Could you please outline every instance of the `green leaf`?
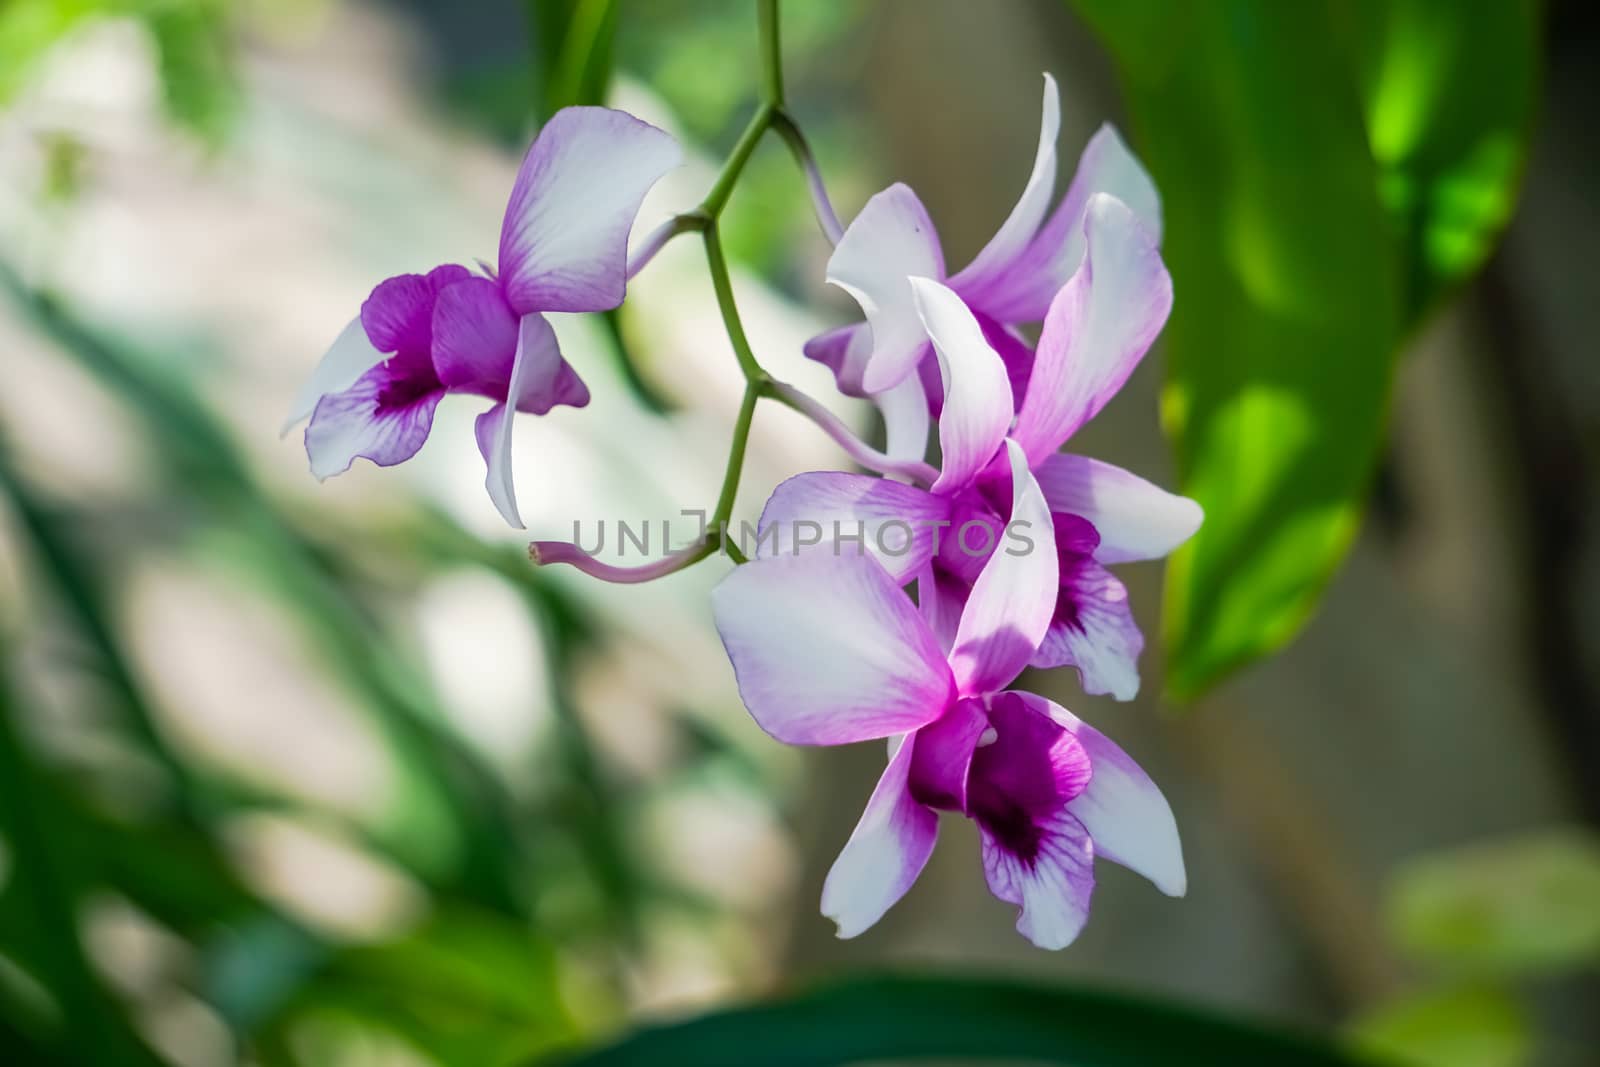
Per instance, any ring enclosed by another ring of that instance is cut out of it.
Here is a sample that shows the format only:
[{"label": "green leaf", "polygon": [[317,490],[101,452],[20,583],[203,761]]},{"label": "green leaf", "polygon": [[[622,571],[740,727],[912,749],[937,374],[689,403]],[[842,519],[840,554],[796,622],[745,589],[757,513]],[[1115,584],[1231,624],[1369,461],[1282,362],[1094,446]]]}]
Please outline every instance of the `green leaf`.
[{"label": "green leaf", "polygon": [[1538,5],[1532,0],[1499,0],[1463,5],[1453,0],[1364,0],[1356,6],[1358,74],[1372,154],[1378,166],[1381,198],[1400,226],[1408,270],[1408,308],[1412,321],[1482,264],[1513,209],[1524,162],[1534,104],[1539,33]]},{"label": "green leaf", "polygon": [[1551,972],[1600,963],[1600,836],[1572,828],[1459,849],[1413,861],[1397,872],[1389,900],[1388,919],[1396,941],[1417,960],[1457,972],[1498,978]]},{"label": "green leaf", "polygon": [[1407,1067],[1521,1067],[1531,1061],[1534,1043],[1533,1026],[1524,1009],[1513,999],[1496,990],[1463,989],[1431,992],[1393,1004],[1359,1021],[1351,1030],[1355,1045]]},{"label": "green leaf", "polygon": [[291,1031],[307,1019],[339,1020],[394,1034],[444,1067],[509,1067],[573,1039],[576,1032],[558,995],[554,958],[547,944],[536,939],[524,924],[487,913],[458,908],[434,916],[424,927],[390,943],[346,949],[328,962],[322,973],[297,988],[293,1001],[265,1023],[257,1037],[268,1039]]},{"label": "green leaf", "polygon": [[617,0],[530,0],[529,14],[534,26],[535,66],[542,88],[541,121],[564,106],[604,104],[613,66],[613,48],[617,19]]},{"label": "green leaf", "polygon": [[1359,100],[1338,52],[1330,46],[1331,22],[1326,3],[1267,4],[1230,0],[1200,5],[1160,5],[1169,17],[1146,24],[1132,15],[1150,4],[1079,0],[1079,8],[1102,33],[1119,63],[1143,150],[1165,200],[1167,258],[1178,296],[1166,337],[1170,373],[1163,414],[1176,442],[1183,490],[1206,508],[1206,523],[1169,568],[1166,613],[1170,690],[1179,697],[1193,696],[1230,670],[1279,646],[1300,629],[1356,528],[1360,503],[1376,459],[1396,337],[1399,267],[1366,145]]},{"label": "green leaf", "polygon": [[1249,0],[1175,5],[1159,0],[1075,0],[1075,6],[1104,40],[1118,63],[1139,143],[1165,199],[1167,257],[1178,295],[1165,343],[1170,372],[1162,412],[1176,445],[1182,488],[1207,511],[1202,531],[1171,561],[1165,618],[1171,694],[1190,699],[1233,670],[1276,649],[1299,632],[1353,538],[1381,444],[1397,346],[1424,306],[1478,264],[1510,208],[1512,182],[1520,166],[1531,89],[1533,33],[1527,0],[1365,2],[1353,9],[1327,0],[1272,4]]},{"label": "green leaf", "polygon": [[707,1015],[690,1021],[643,1030],[611,1046],[563,1059],[565,1067],[627,1067],[631,1065],[694,1064],[698,1067],[742,1067],[756,1061],[767,1067],[821,1067],[867,1060],[893,1062],[927,1058],[982,1057],[984,1062],[1023,1061],[1089,1067],[1151,1067],[1156,1064],[1182,1063],[1189,1067],[1338,1067],[1380,1063],[1308,1038],[1225,1019],[1190,1009],[1100,991],[1035,985],[1013,981],[915,976],[881,976],[858,979],[770,1003]]}]

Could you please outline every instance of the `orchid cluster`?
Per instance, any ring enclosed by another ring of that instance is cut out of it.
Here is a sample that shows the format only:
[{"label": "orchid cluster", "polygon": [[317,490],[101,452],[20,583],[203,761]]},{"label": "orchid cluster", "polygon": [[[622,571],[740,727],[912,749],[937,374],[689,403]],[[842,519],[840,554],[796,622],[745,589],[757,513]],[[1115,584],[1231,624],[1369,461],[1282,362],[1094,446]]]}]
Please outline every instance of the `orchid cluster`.
[{"label": "orchid cluster", "polygon": [[[629,251],[628,239],[645,193],[681,156],[668,134],[618,110],[572,106],[554,115],[531,146],[511,191],[495,266],[446,265],[381,281],[326,355],[294,405],[313,473],[325,479],[363,458],[384,467],[411,458],[427,438],[436,406],[450,393],[489,400],[475,427],[491,501],[509,523],[521,527],[510,465],[513,416],[586,405],[589,390],[561,351],[545,312],[600,312],[622,304],[628,279],[678,234],[698,232],[746,388],[719,500],[702,541],[638,568],[600,563],[569,542],[534,542],[535,563],[569,563],[610,582],[650,581],[720,553],[737,564],[712,593],[712,611],[746,707],[763,730],[789,745],[833,745],[887,739],[889,763],[826,882],[821,907],[847,938],[872,926],[912,885],[934,849],[940,811],[958,812],[978,823],[985,877],[994,896],[1019,907],[1018,931],[1041,948],[1065,947],[1087,922],[1097,855],[1132,868],[1171,896],[1185,892],[1186,878],[1175,820],[1160,790],[1121,748],[1050,699],[1012,687],[1024,668],[1074,667],[1086,693],[1134,698],[1143,639],[1111,564],[1163,557],[1199,528],[1199,506],[1118,467],[1059,449],[1117,393],[1161,330],[1172,303],[1172,284],[1160,258],[1160,201],[1146,173],[1110,126],[1090,140],[1066,193],[1053,208],[1060,104],[1047,74],[1038,155],[1017,206],[972,263],[950,275],[929,212],[903,183],[879,192],[841,229],[800,130],[784,108],[771,23],[765,101],[701,206],[672,219]],[[863,443],[816,401],[761,368],[739,324],[718,229],[719,216],[757,140],[777,131],[805,169],[822,233],[834,244],[826,277],[858,302],[865,320],[814,337],[804,352],[832,370],[841,391],[877,405],[887,430],[882,451]],[[751,559],[727,533],[753,413],[760,399],[774,399],[808,415],[870,473],[808,472],[780,484],[764,506]],[[938,441],[938,467],[925,462],[931,436]],[[834,536],[802,539],[801,523]]]}]

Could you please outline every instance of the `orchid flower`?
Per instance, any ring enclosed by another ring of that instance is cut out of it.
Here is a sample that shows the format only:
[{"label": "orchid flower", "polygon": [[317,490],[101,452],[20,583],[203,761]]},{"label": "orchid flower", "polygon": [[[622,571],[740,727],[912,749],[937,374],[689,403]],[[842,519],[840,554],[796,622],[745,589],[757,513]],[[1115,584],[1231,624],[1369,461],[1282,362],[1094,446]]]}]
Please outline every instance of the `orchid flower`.
[{"label": "orchid flower", "polygon": [[[1032,658],[1034,667],[1074,666],[1087,692],[1132,700],[1139,688],[1137,660],[1144,643],[1122,584],[1105,565],[1163,557],[1196,532],[1202,517],[1198,505],[1110,464],[1057,449],[1115,395],[1159,333],[1172,304],[1171,282],[1150,236],[1129,208],[1108,194],[1090,196],[1082,220],[1083,263],[1052,301],[1044,320],[1036,357],[1020,406],[1015,405],[1010,377],[977,316],[953,288],[924,277],[909,280],[914,309],[936,354],[946,398],[938,427],[943,456],[942,469],[929,489],[855,474],[816,471],[791,478],[775,490],[762,513],[758,546],[765,553],[793,552],[801,539],[792,532],[808,521],[833,532],[865,530],[858,544],[903,583],[918,579],[920,597],[940,631],[949,631],[976,576],[1001,540],[1007,439],[1022,452],[1049,505],[1058,561],[1059,590],[1050,624]],[[830,538],[822,547],[841,550]]]},{"label": "orchid flower", "polygon": [[320,480],[347,470],[357,457],[388,467],[412,458],[428,437],[437,403],[449,392],[482,396],[494,402],[476,421],[476,440],[487,465],[486,488],[506,522],[521,528],[511,468],[512,411],[543,415],[556,405],[585,406],[590,398],[586,385],[563,356],[545,312],[589,312],[616,308],[624,299],[628,236],[644,196],[657,179],[680,162],[681,151],[670,135],[619,110],[571,106],[553,116],[530,147],[516,178],[503,221],[496,269],[477,276],[459,265],[442,265],[425,274],[403,274],[380,282],[322,360],[298,396],[285,431],[309,416],[304,442],[313,472]]},{"label": "orchid flower", "polygon": [[1067,192],[1046,221],[1054,192],[1060,112],[1056,82],[1046,73],[1040,137],[1032,172],[1015,207],[991,240],[963,270],[947,277],[940,239],[927,211],[910,187],[897,183],[870,199],[843,234],[828,263],[826,280],[848,292],[860,305],[867,321],[829,331],[810,340],[805,355],[830,367],[845,394],[872,397],[883,412],[891,457],[922,459],[931,415],[940,409],[940,381],[907,279],[921,276],[948,283],[975,315],[989,344],[1001,354],[1016,395],[1021,396],[1033,357],[1013,326],[1042,320],[1054,296],[1077,270],[1085,254],[1084,220],[1091,198],[1098,193],[1113,193],[1140,221],[1158,245],[1161,228],[1160,202],[1152,181],[1113,127],[1105,124],[1087,143]]},{"label": "orchid flower", "polygon": [[1002,450],[1010,481],[1010,518],[1037,532],[1032,550],[999,550],[983,565],[947,642],[903,592],[897,579],[871,558],[815,553],[766,557],[735,569],[713,592],[713,613],[747,708],[760,726],[783,743],[832,745],[895,737],[889,762],[858,825],[826,879],[821,906],[846,938],[868,929],[909,889],[934,849],[939,810],[960,811],[979,825],[985,878],[995,896],[1020,907],[1017,930],[1037,946],[1056,949],[1072,942],[1087,921],[1096,854],[1143,874],[1169,896],[1185,893],[1186,877],[1175,821],[1161,791],[1121,749],[1065,709],[1040,696],[1007,688],[1034,656],[1053,619],[1058,563],[1048,506],[1020,445],[1010,440]]}]

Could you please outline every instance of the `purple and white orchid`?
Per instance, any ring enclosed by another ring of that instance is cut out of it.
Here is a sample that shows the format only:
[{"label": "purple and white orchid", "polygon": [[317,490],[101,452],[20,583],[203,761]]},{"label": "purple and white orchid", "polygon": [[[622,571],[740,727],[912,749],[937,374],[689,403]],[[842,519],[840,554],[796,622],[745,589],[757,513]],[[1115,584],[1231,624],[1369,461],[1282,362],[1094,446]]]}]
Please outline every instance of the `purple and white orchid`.
[{"label": "purple and white orchid", "polygon": [[1056,81],[1046,72],[1039,143],[1031,174],[1015,207],[991,240],[963,270],[947,276],[940,238],[927,211],[911,188],[899,182],[871,198],[846,230],[828,262],[827,280],[848,292],[862,307],[866,321],[831,330],[810,340],[805,354],[831,368],[843,393],[872,398],[884,414],[890,457],[920,460],[926,445],[930,413],[937,414],[942,400],[939,376],[908,280],[920,276],[946,282],[974,314],[988,342],[1002,357],[1015,394],[1021,397],[1033,358],[1014,326],[1041,321],[1056,294],[1077,271],[1086,251],[1084,219],[1094,195],[1112,194],[1137,218],[1157,246],[1161,235],[1160,201],[1150,177],[1111,125],[1104,125],[1087,143],[1068,191],[1046,220],[1054,193],[1060,112]]},{"label": "purple and white orchid", "polygon": [[998,550],[984,564],[947,641],[901,590],[900,583],[871,558],[816,553],[771,556],[738,568],[713,591],[714,615],[747,708],[762,728],[784,743],[825,746],[893,737],[890,759],[857,827],[826,878],[821,907],[845,938],[873,925],[913,884],[934,848],[939,810],[959,811],[979,824],[986,881],[996,897],[1019,906],[1018,931],[1041,948],[1059,949],[1073,941],[1087,921],[1097,854],[1136,870],[1170,896],[1185,893],[1186,877],[1175,821],[1164,796],[1132,759],[1104,736],[1046,698],[1006,688],[1037,653],[1055,613],[1058,561],[1049,509],[1020,444],[1008,440],[1002,448],[1010,491],[1009,517],[1038,531],[1032,551]]},{"label": "purple and white orchid", "polygon": [[[1057,450],[1116,394],[1157,336],[1171,307],[1172,285],[1151,236],[1129,208],[1107,193],[1091,195],[1082,212],[1081,264],[1049,306],[1020,406],[1014,401],[1012,381],[980,318],[953,288],[926,277],[907,280],[915,315],[937,358],[945,400],[937,426],[944,460],[938,477],[928,489],[858,474],[814,471],[791,478],[774,491],[761,518],[762,551],[782,553],[800,548],[792,531],[809,522],[826,530],[865,533],[857,543],[902,583],[917,579],[920,596],[937,628],[948,631],[984,562],[1000,545],[1005,495],[1007,439],[1022,453],[1045,494],[1058,558],[1059,590],[1048,630],[1033,652],[1034,667],[1075,666],[1087,692],[1131,700],[1140,688],[1136,661],[1145,643],[1129,609],[1126,589],[1105,564],[1164,557],[1194,533],[1203,518],[1198,505],[1110,464]],[[828,538],[818,550],[839,552],[841,546]]]},{"label": "purple and white orchid", "polygon": [[380,282],[325,356],[296,399],[286,430],[309,416],[304,440],[313,472],[320,480],[347,470],[358,457],[386,467],[410,459],[426,441],[438,402],[450,392],[487,397],[494,405],[476,419],[476,439],[487,466],[486,487],[495,506],[511,525],[521,527],[511,468],[512,411],[543,415],[556,405],[585,406],[590,398],[586,385],[563,356],[545,312],[592,312],[618,307],[625,295],[628,237],[645,193],[661,176],[680,162],[681,150],[668,134],[623,112],[599,107],[570,107],[553,116],[530,147],[517,176],[502,223],[497,269],[478,276],[458,265],[442,265],[425,274],[405,274]]}]

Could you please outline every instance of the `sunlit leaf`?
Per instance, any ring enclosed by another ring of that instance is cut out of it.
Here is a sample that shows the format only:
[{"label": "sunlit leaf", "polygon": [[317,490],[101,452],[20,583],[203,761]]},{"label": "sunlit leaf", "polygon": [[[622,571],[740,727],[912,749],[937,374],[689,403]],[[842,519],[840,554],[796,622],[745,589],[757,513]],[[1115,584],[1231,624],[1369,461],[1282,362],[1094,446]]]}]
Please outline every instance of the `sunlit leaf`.
[{"label": "sunlit leaf", "polygon": [[1408,309],[1413,317],[1427,310],[1443,292],[1479,267],[1511,214],[1524,163],[1536,88],[1539,22],[1535,0],[1490,0],[1464,5],[1454,0],[1366,0],[1353,6],[1357,22],[1356,53],[1371,151],[1378,166],[1381,198],[1400,225],[1408,270]]},{"label": "sunlit leaf", "polygon": [[1600,837],[1574,828],[1468,847],[1415,860],[1396,873],[1389,904],[1389,921],[1397,942],[1418,960],[1452,970],[1485,975],[1517,975],[1563,970],[1582,965],[1600,965]]},{"label": "sunlit leaf", "polygon": [[1534,1043],[1533,1026],[1525,1010],[1509,996],[1493,990],[1463,989],[1423,994],[1389,1006],[1359,1021],[1351,1030],[1356,1046],[1387,1058],[1400,1067],[1523,1067],[1530,1062]]},{"label": "sunlit leaf", "polygon": [[843,1063],[973,1058],[989,1063],[1069,1064],[1073,1067],[1148,1067],[1169,1063],[1195,1067],[1340,1067],[1381,1063],[1312,1039],[1173,1006],[1100,991],[995,980],[894,976],[864,978],[760,1005],[711,1014],[684,1022],[643,1030],[611,1046],[558,1061],[568,1067],[653,1067],[664,1064],[693,1064],[697,1067],[831,1067]]},{"label": "sunlit leaf", "polygon": [[1175,5],[1158,0],[1074,0],[1117,60],[1138,140],[1165,198],[1168,259],[1177,297],[1165,343],[1170,372],[1162,412],[1177,449],[1182,489],[1205,507],[1206,524],[1169,567],[1165,620],[1171,694],[1191,698],[1231,671],[1276,649],[1299,632],[1354,536],[1382,442],[1393,365],[1401,343],[1425,306],[1479,263],[1508,213],[1523,154],[1531,91],[1533,23],[1526,0],[1372,2],[1352,8],[1325,0],[1272,4],[1241,0]]},{"label": "sunlit leaf", "polygon": [[1170,370],[1163,415],[1176,444],[1183,491],[1205,506],[1206,524],[1169,567],[1165,621],[1170,646],[1169,687],[1178,696],[1193,696],[1223,674],[1283,644],[1302,625],[1354,532],[1380,440],[1397,328],[1399,265],[1366,143],[1359,100],[1342,58],[1330,46],[1331,22],[1326,3],[1266,4],[1236,0],[1194,5],[1159,5],[1166,17],[1137,19],[1151,0],[1080,0],[1077,6],[1105,38],[1120,66],[1139,142],[1165,199],[1167,257],[1177,291],[1165,348]]}]

